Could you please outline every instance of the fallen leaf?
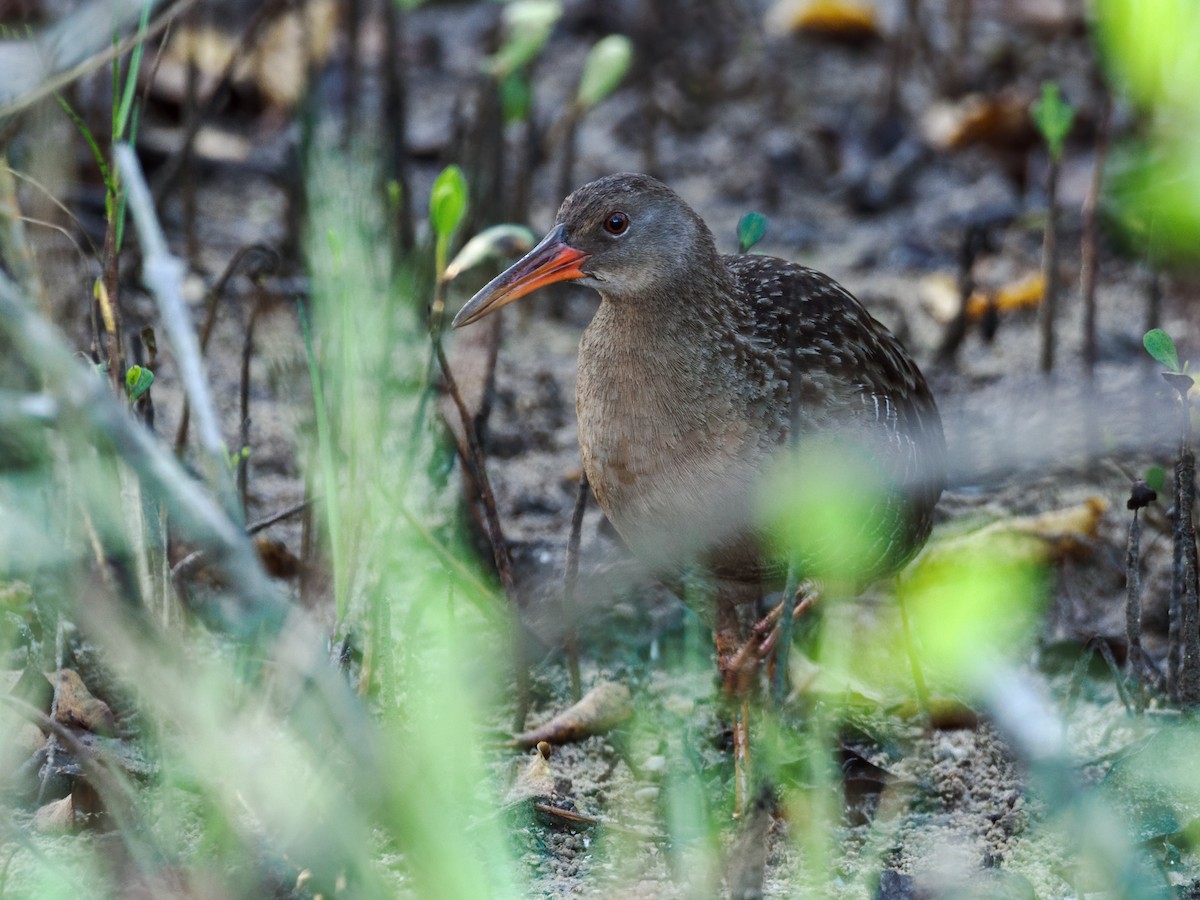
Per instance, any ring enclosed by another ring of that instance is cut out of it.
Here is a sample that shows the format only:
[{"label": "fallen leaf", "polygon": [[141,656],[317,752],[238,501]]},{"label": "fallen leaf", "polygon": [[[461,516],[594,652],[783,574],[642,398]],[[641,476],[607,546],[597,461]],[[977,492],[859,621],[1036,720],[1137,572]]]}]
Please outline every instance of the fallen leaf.
[{"label": "fallen leaf", "polygon": [[629,719],[632,714],[631,696],[629,690],[623,685],[612,682],[599,682],[580,701],[539,726],[515,736],[512,741],[514,746],[529,748],[544,740],[552,745],[579,741],[591,736],[605,733]]},{"label": "fallen leaf", "polygon": [[858,44],[879,38],[880,31],[874,6],[868,3],[851,0],[778,0],[767,13],[767,26],[769,31],[778,34],[802,34],[850,44]]},{"label": "fallen leaf", "polygon": [[1026,92],[1008,90],[992,95],[973,94],[952,102],[936,103],[930,106],[921,118],[920,130],[927,143],[939,150],[952,150],[975,144],[983,144],[998,149],[1026,148],[1037,140],[1037,132],[1029,113],[1029,107],[1034,97]]},{"label": "fallen leaf", "polygon": [[[968,299],[966,313],[969,321],[978,321],[991,311],[1001,314],[1036,308],[1042,301],[1045,291],[1045,279],[1040,271],[1025,276],[996,290],[975,290]],[[946,324],[958,315],[959,295],[957,283],[954,277],[946,273],[932,273],[921,280],[919,287],[920,300],[924,309],[939,323]]]},{"label": "fallen leaf", "polygon": [[68,796],[48,803],[36,810],[34,818],[34,826],[38,831],[48,833],[61,833],[73,830],[75,823],[75,813],[72,797]]},{"label": "fallen leaf", "polygon": [[956,553],[984,544],[993,545],[1003,541],[1015,557],[1033,563],[1049,563],[1085,553],[1091,540],[1095,538],[1102,518],[1108,507],[1107,502],[1098,497],[1089,497],[1081,504],[1034,515],[1013,517],[996,521],[973,531],[931,544],[916,565],[945,554]]},{"label": "fallen leaf", "polygon": [[275,578],[282,579],[288,579],[296,577],[301,574],[303,567],[301,560],[290,551],[282,541],[259,536],[254,538],[255,549],[268,574]]},{"label": "fallen leaf", "polygon": [[506,797],[507,804],[540,797],[552,797],[555,792],[555,778],[547,757],[539,750],[534,750],[529,754],[527,763],[522,771],[518,773]]},{"label": "fallen leaf", "polygon": [[78,673],[71,669],[63,669],[49,677],[52,682],[60,678],[56,719],[61,724],[75,726],[99,734],[112,734],[116,728],[115,717],[107,703],[94,697],[84,684]]}]

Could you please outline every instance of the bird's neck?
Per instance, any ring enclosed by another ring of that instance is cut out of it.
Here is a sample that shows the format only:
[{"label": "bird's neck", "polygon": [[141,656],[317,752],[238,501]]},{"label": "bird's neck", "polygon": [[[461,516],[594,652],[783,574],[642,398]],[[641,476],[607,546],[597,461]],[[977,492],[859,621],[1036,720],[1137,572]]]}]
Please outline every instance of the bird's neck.
[{"label": "bird's neck", "polygon": [[720,276],[709,276],[694,282],[677,284],[634,298],[602,296],[602,302],[580,348],[585,354],[612,364],[614,376],[627,371],[631,377],[652,378],[659,389],[669,391],[675,387],[689,393],[698,382],[718,392],[730,384],[740,383],[753,374],[756,362],[750,337],[753,333],[753,313],[733,281]]}]

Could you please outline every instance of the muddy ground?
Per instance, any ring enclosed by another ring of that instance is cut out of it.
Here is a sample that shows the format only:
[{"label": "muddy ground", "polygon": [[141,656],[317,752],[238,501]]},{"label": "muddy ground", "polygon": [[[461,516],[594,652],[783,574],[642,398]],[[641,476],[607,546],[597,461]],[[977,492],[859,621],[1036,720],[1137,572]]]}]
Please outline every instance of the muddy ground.
[{"label": "muddy ground", "polygon": [[[749,209],[767,214],[770,228],[758,251],[802,262],[836,277],[904,340],[929,377],[944,419],[952,472],[933,541],[977,523],[1045,512],[1097,498],[1107,506],[1095,529],[1054,561],[1039,636],[1014,659],[1059,714],[1081,782],[1101,781],[1114,756],[1146,730],[1126,712],[1104,666],[1073,682],[1091,638],[1122,647],[1126,499],[1132,479],[1154,464],[1170,467],[1171,406],[1140,345],[1154,278],[1114,232],[1105,229],[1098,244],[1098,360],[1093,383],[1081,376],[1080,244],[1083,206],[1096,163],[1104,90],[1093,44],[1076,4],[976,2],[963,44],[954,30],[953,4],[923,4],[921,23],[906,36],[902,3],[879,3],[879,35],[860,42],[772,29],[764,2],[681,4],[594,3],[570,2],[535,69],[535,113],[544,136],[572,93],[587,47],[610,31],[632,34],[639,54],[630,82],[583,119],[577,138],[576,184],[613,171],[647,170],[668,182],[705,218],[725,251],[735,248],[737,219]],[[561,797],[580,813],[624,824],[626,832],[535,820],[514,828],[535,895],[675,897],[703,895],[718,876],[685,846],[663,844],[664,757],[693,752],[718,817],[729,799],[727,721],[705,667],[669,665],[703,630],[678,599],[641,570],[591,505],[583,524],[579,599],[585,686],[605,678],[628,683],[645,720],[667,723],[675,732],[598,739],[556,749],[551,761]],[[830,841],[829,870],[813,867],[796,841],[795,809],[768,822],[766,896],[1069,897],[1089,889],[1068,838],[1048,820],[1024,761],[971,697],[957,697],[981,715],[929,730],[892,709],[909,691],[906,684],[863,715],[874,724],[857,738],[839,737],[889,785],[876,815],[848,801]],[[579,471],[573,404],[575,347],[596,303],[586,291],[566,289],[505,312],[487,442],[497,504],[530,604],[526,616],[537,650],[534,721],[569,703],[559,602],[562,566]],[[1050,376],[1038,371],[1037,311],[1001,312],[991,335],[974,325],[951,361],[937,357],[949,325],[929,312],[932,275],[955,281],[968,232],[984,237],[971,273],[979,288],[993,290],[1040,270],[1046,209],[1047,154],[1027,122],[956,148],[937,142],[930,124],[943,104],[967,96],[1034,98],[1047,78],[1058,82],[1078,112],[1061,167],[1058,366]],[[459,138],[479,106],[480,63],[495,41],[500,9],[493,3],[436,3],[405,14],[411,194],[419,210],[440,167],[468,155]],[[233,162],[200,159],[195,276],[211,282],[236,248],[252,241],[280,244],[288,233],[287,183],[296,136],[285,109],[245,112],[233,107],[213,124],[250,142],[250,155]],[[286,507],[304,494],[291,437],[304,400],[270,359],[269,324],[255,399],[251,521]],[[1146,513],[1146,642],[1158,659],[1165,645],[1170,530],[1161,507]],[[233,434],[241,325],[232,317],[217,320],[211,371]],[[1194,291],[1184,277],[1165,275],[1159,323],[1187,349],[1195,346]],[[532,172],[528,224],[541,233],[558,205],[558,147],[548,143]],[[321,74],[317,94],[336,111],[348,76],[344,38]],[[160,430],[171,435],[177,413],[169,358],[159,373]],[[886,585],[839,614],[871,621],[893,609]],[[360,50],[369,72],[381,50],[380,21],[370,16]],[[510,125],[507,177],[514,178],[527,132]],[[1192,885],[1200,869],[1188,853],[1169,872],[1176,886]],[[1116,141],[1129,135],[1134,116],[1119,102],[1111,120]],[[299,553],[299,526],[286,522],[271,533]],[[380,114],[368,80],[363,105],[367,131]],[[792,699],[798,730],[812,701],[800,687]],[[519,753],[495,751],[497,772],[523,764]],[[737,828],[717,839],[735,857]],[[180,209],[168,202],[166,220],[178,230]],[[154,315],[134,298],[129,318]]]}]

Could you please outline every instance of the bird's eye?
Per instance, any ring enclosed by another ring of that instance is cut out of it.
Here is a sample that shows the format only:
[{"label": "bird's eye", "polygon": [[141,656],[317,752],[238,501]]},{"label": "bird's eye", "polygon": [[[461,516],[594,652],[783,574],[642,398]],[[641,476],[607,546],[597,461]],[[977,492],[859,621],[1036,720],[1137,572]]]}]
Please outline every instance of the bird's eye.
[{"label": "bird's eye", "polygon": [[609,233],[615,236],[620,235],[626,231],[629,225],[629,218],[624,212],[614,212],[608,216],[604,223],[604,229]]}]

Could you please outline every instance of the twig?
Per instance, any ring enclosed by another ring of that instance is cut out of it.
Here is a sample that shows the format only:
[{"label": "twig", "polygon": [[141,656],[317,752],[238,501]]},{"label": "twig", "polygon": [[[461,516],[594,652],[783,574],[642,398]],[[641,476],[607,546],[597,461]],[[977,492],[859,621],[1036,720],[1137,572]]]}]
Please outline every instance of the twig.
[{"label": "twig", "polygon": [[1040,327],[1041,343],[1039,360],[1041,371],[1048,374],[1053,370],[1055,351],[1055,324],[1057,315],[1058,295],[1057,267],[1058,255],[1058,212],[1057,199],[1060,162],[1052,153],[1047,178],[1047,220],[1044,236],[1042,259],[1042,268],[1045,290],[1040,310]]},{"label": "twig", "polygon": [[237,453],[237,484],[243,521],[247,515],[248,503],[248,458],[250,418],[249,406],[250,402],[250,367],[253,354],[255,332],[258,321],[266,306],[266,299],[260,290],[246,325],[241,358],[239,401],[240,438]]},{"label": "twig", "polygon": [[[263,259],[252,267],[246,266],[246,275],[254,284],[266,274],[278,269],[280,262],[278,253],[270,246],[259,242],[240,247],[206,295],[205,304],[205,317],[200,330],[200,353],[205,354],[215,326],[218,302],[222,298],[231,279],[241,269],[243,261],[252,254],[258,254]],[[190,406],[186,396],[175,441],[176,454],[181,454],[186,443],[189,428]]]},{"label": "twig", "polygon": [[578,702],[582,696],[581,678],[578,647],[578,616],[575,601],[575,591],[577,583],[582,524],[587,504],[589,489],[586,473],[581,473],[566,554],[563,599],[563,611],[570,683],[573,701]]},{"label": "twig", "polygon": [[1081,290],[1083,306],[1083,345],[1082,352],[1085,377],[1090,380],[1094,379],[1097,354],[1096,337],[1096,307],[1095,296],[1097,276],[1097,210],[1111,128],[1112,100],[1107,90],[1104,96],[1102,116],[1095,148],[1096,157],[1091,180],[1082,210],[1081,261]]},{"label": "twig", "polygon": [[308,509],[314,503],[314,498],[306,498],[306,499],[246,526],[246,535],[251,536],[281,521],[292,517]]},{"label": "twig", "polygon": [[[484,519],[501,583],[515,611],[520,609],[522,604],[514,580],[510,551],[502,530],[493,494],[487,474],[482,447],[471,415],[462,397],[447,361],[440,337],[440,330],[435,323],[432,335],[434,353],[448,393],[457,408],[464,432],[468,451],[467,457],[463,460],[476,484],[484,510]],[[521,623],[518,616],[514,626],[515,644],[515,673],[517,680],[517,711],[515,715],[514,731],[523,730],[530,703],[528,663]]]},{"label": "twig", "polygon": [[959,305],[955,315],[944,331],[941,343],[937,351],[938,362],[944,365],[953,364],[962,343],[966,337],[970,320],[968,312],[969,300],[975,288],[974,273],[974,265],[979,254],[987,245],[987,227],[981,223],[973,223],[967,228],[959,248],[958,260],[959,268],[957,281],[959,300]]},{"label": "twig", "polygon": [[1134,508],[1128,532],[1126,560],[1126,578],[1127,584],[1126,611],[1127,664],[1130,679],[1136,683],[1140,681],[1142,667],[1141,614],[1140,540],[1142,527],[1138,514],[1138,509]]},{"label": "twig", "polygon": [[139,163],[131,147],[122,143],[114,147],[114,158],[125,184],[129,207],[133,215],[143,252],[143,281],[158,303],[162,320],[173,349],[183,387],[195,412],[199,440],[205,462],[206,475],[214,492],[229,515],[237,516],[236,498],[228,478],[225,450],[198,341],[191,325],[190,317],[182,292],[184,264],[169,252]]},{"label": "twig", "polygon": [[670,843],[670,837],[646,831],[573,811],[561,809],[545,803],[533,803],[533,810],[553,820],[575,826],[597,827],[625,834],[645,840],[658,843]]}]

